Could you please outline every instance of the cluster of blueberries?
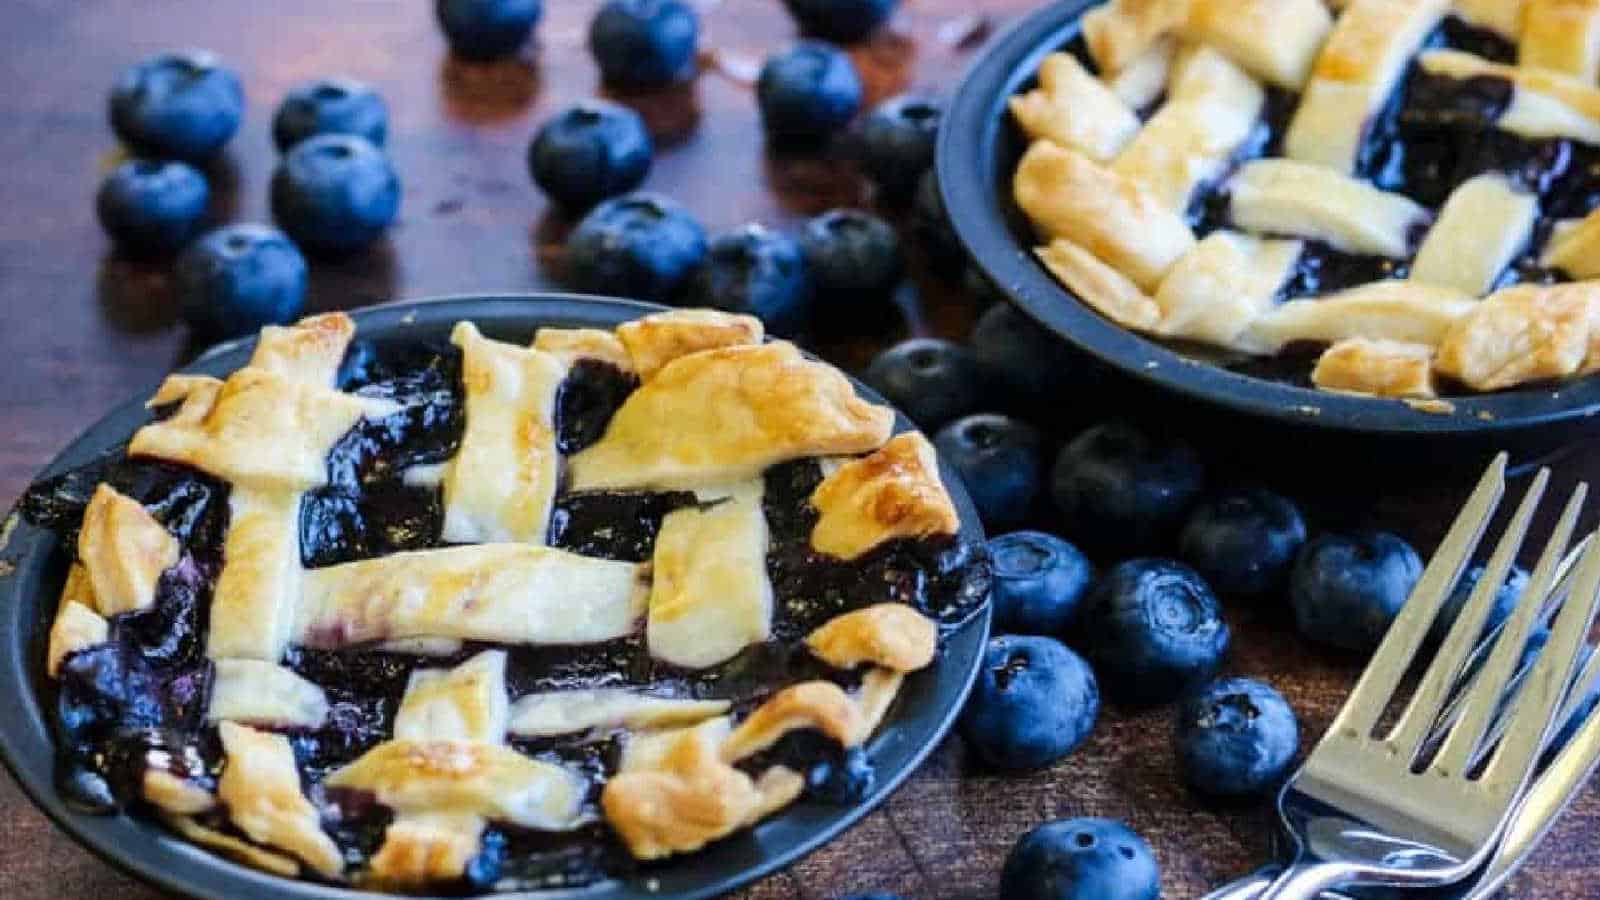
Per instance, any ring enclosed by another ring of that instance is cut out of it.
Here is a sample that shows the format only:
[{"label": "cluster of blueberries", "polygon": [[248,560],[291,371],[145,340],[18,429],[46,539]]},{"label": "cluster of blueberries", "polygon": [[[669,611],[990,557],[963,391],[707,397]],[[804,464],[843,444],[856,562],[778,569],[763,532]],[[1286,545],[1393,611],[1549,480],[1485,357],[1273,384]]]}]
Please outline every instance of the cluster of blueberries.
[{"label": "cluster of blueberries", "polygon": [[[959,731],[975,757],[996,771],[1033,771],[1059,762],[1084,742],[1097,722],[1103,695],[1131,709],[1176,704],[1174,743],[1177,772],[1201,795],[1218,798],[1257,798],[1281,783],[1299,749],[1296,713],[1279,693],[1257,679],[1219,676],[1231,639],[1223,604],[1287,611],[1304,638],[1347,652],[1374,650],[1420,576],[1423,562],[1404,539],[1383,531],[1309,535],[1305,519],[1294,501],[1259,486],[1208,491],[1205,465],[1192,447],[1117,422],[1095,425],[1067,440],[1048,469],[1045,431],[1016,417],[979,411],[996,396],[1048,397],[1050,374],[1074,371],[1060,344],[1006,303],[986,310],[966,344],[916,338],[888,348],[871,363],[863,378],[934,435],[940,454],[957,471],[991,533],[1047,519],[1062,535],[1018,529],[992,539],[994,629]],[[1147,845],[1120,823],[1078,818],[1049,823],[1027,833],[1015,845],[1002,872],[1002,897],[1152,900],[1159,895],[1158,871]],[[1484,570],[1473,567],[1449,599],[1429,639],[1442,641]],[[1514,568],[1497,596],[1485,632],[1508,618],[1528,575]],[[1530,655],[1544,644],[1542,630],[1526,644]],[[1050,409],[1037,401],[1019,408]]]},{"label": "cluster of blueberries", "polygon": [[[210,190],[203,169],[236,133],[245,109],[240,77],[207,51],[162,53],[127,70],[111,92],[110,123],[131,154],[103,183],[96,204],[102,225],[124,252],[138,257],[179,253],[174,278],[183,314],[199,337],[209,339],[252,332],[263,325],[293,320],[303,312],[308,268],[302,252],[342,254],[372,243],[395,220],[401,184],[383,146],[389,117],[383,99],[368,86],[345,78],[319,79],[294,89],[275,113],[272,134],[283,156],[271,182],[271,209],[281,230],[254,224],[230,225],[204,233]],[[758,314],[776,334],[793,334],[806,325],[815,297],[846,303],[887,297],[902,276],[903,258],[895,231],[881,219],[859,210],[833,210],[808,222],[798,240],[753,223],[711,239],[682,206],[655,193],[636,192],[651,167],[654,145],[641,116],[623,104],[594,99],[562,109],[539,127],[527,154],[533,180],[567,213],[583,217],[568,239],[568,281],[581,290]],[[887,20],[898,0],[783,0],[809,38],[766,61],[756,87],[764,128],[785,146],[825,142],[856,119],[865,92],[847,53],[824,41],[860,41]],[[622,91],[659,88],[690,78],[698,71],[699,16],[686,0],[606,0],[591,21],[588,45],[607,85]],[[892,99],[873,111],[854,134],[858,160],[885,199],[908,199],[931,164],[940,108],[931,101],[909,96]],[[542,14],[542,0],[436,0],[436,16],[455,56],[485,61],[514,54],[527,43]]]}]

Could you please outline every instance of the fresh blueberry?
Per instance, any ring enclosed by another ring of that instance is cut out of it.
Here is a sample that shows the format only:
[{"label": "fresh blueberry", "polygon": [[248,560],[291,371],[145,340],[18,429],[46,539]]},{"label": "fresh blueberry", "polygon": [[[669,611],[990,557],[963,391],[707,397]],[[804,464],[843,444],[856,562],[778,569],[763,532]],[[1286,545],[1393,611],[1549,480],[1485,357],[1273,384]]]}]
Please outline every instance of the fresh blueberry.
[{"label": "fresh blueberry", "polygon": [[1063,394],[1083,387],[1073,384],[1083,368],[1063,342],[1009,303],[1001,302],[992,306],[979,318],[968,340],[974,352],[1011,407],[1031,413],[1043,409],[1053,409]]},{"label": "fresh blueberry", "polygon": [[1295,556],[1306,539],[1306,528],[1300,512],[1292,501],[1265,489],[1249,489],[1228,493],[1202,503],[1190,516],[1180,536],[1180,556],[1201,573],[1223,598],[1257,599],[1277,592],[1284,587]]},{"label": "fresh blueberry", "polygon": [[1298,628],[1306,638],[1348,650],[1365,652],[1375,649],[1421,575],[1422,563],[1414,549],[1400,537],[1386,532],[1365,532],[1352,535],[1330,534],[1314,538],[1302,548],[1290,576],[1290,596]]},{"label": "fresh blueberry", "polygon": [[400,201],[400,182],[387,156],[365,138],[340,134],[326,134],[309,138],[294,146],[279,164],[271,181],[271,205],[275,219],[299,244],[332,253],[353,250],[376,240],[395,219]]},{"label": "fresh blueberry", "polygon": [[1122,823],[1103,818],[1081,818],[1053,821],[1029,831],[1018,840],[1007,857],[1002,873],[999,896],[1009,900],[1156,900],[1159,896],[1159,870],[1148,843]]},{"label": "fresh blueberry", "polygon": [[486,60],[507,56],[518,50],[527,40],[542,14],[543,0],[436,0],[435,13],[454,54],[466,59]]},{"label": "fresh blueberry", "polygon": [[717,236],[710,241],[705,262],[694,271],[689,283],[689,299],[694,305],[758,316],[773,333],[791,336],[804,326],[810,293],[810,279],[800,246],[794,239],[754,222]]},{"label": "fresh blueberry", "polygon": [[699,32],[699,20],[693,8],[682,0],[607,0],[591,22],[587,43],[605,82],[612,85],[635,88],[662,87],[687,77],[694,69]]},{"label": "fresh blueberry", "polygon": [[301,317],[307,280],[307,263],[293,243],[278,230],[263,225],[241,224],[222,227],[200,237],[177,258],[174,277],[182,314],[196,333],[212,339],[253,333],[268,324],[286,324]]},{"label": "fresh blueberry", "polygon": [[934,431],[956,418],[976,412],[983,406],[985,394],[981,367],[967,348],[944,340],[933,338],[913,338],[891,346],[873,359],[863,374],[863,380],[896,406],[925,431]]},{"label": "fresh blueberry", "polygon": [[885,198],[900,200],[911,195],[921,178],[932,166],[941,110],[937,100],[917,95],[901,95],[886,100],[873,109],[861,125],[860,136],[861,165],[864,173]]},{"label": "fresh blueberry", "polygon": [[866,302],[887,303],[904,270],[904,262],[897,236],[890,225],[878,217],[854,209],[834,209],[808,220],[801,233],[800,243],[819,303],[835,308]]},{"label": "fresh blueberry", "polygon": [[244,112],[244,94],[238,75],[207,50],[160,53],[122,72],[113,88],[109,104],[111,124],[118,137],[138,154],[158,158],[173,158],[200,163],[214,156],[236,132]]},{"label": "fresh blueberry", "polygon": [[992,531],[1008,530],[1023,522],[1030,512],[1041,483],[1041,438],[1036,429],[1026,423],[998,414],[976,414],[956,420],[937,432],[934,443],[939,455],[957,471],[986,528]]},{"label": "fresh blueberry", "polygon": [[1105,685],[1106,693],[1121,702],[1144,706],[1168,702],[1215,674],[1230,646],[1230,630],[1222,618],[1217,598],[1200,574],[1182,563],[1171,560],[1146,558],[1123,561],[1101,577],[1091,590],[1078,616],[1075,635]]},{"label": "fresh blueberry", "polygon": [[785,5],[804,32],[831,41],[848,43],[863,40],[888,19],[899,0],[784,0]]},{"label": "fresh blueberry", "polygon": [[540,126],[528,150],[528,165],[534,182],[561,205],[574,210],[584,210],[607,198],[631,191],[642,183],[652,164],[653,142],[642,118],[630,108],[602,100],[585,100],[567,108]]},{"label": "fresh blueberry", "polygon": [[[1484,573],[1484,566],[1476,565],[1465,571],[1443,605],[1429,632],[1428,640],[1435,643],[1442,642],[1465,606],[1470,595]],[[1494,597],[1483,630],[1492,629],[1506,620],[1511,614],[1528,582],[1528,572],[1514,565]]]},{"label": "fresh blueberry", "polygon": [[988,640],[979,674],[959,724],[966,743],[985,762],[998,769],[1017,771],[1044,768],[1071,753],[1091,733],[1099,711],[1099,692],[1094,673],[1082,658],[1055,639],[1039,636],[1000,636]]},{"label": "fresh blueberry", "polygon": [[161,254],[176,251],[197,233],[201,225],[209,195],[209,188],[203,175],[190,165],[176,161],[131,160],[120,164],[103,182],[96,199],[96,209],[101,225],[122,249],[138,254]]},{"label": "fresh blueberry", "polygon": [[376,146],[383,146],[387,135],[388,111],[385,102],[373,88],[361,82],[345,78],[322,78],[298,86],[291,90],[280,105],[273,119],[273,139],[280,152],[285,152],[307,138],[320,134],[345,134],[363,137]]},{"label": "fresh blueberry", "polygon": [[1005,633],[1061,635],[1066,633],[1093,579],[1093,568],[1088,559],[1073,545],[1053,535],[1035,531],[1020,531],[993,538],[987,543],[994,577],[991,597],[995,631]]},{"label": "fresh blueberry", "polygon": [[929,168],[919,179],[915,193],[911,215],[911,230],[924,250],[928,264],[941,273],[959,272],[966,262],[966,253],[954,230],[944,206],[935,171]]},{"label": "fresh blueberry", "polygon": [[1218,679],[1186,697],[1178,709],[1175,741],[1180,771],[1187,782],[1201,793],[1227,797],[1257,795],[1277,785],[1287,771],[1298,749],[1299,731],[1295,712],[1278,692],[1262,682],[1246,678]]},{"label": "fresh blueberry", "polygon": [[658,302],[672,299],[708,252],[704,229],[682,206],[661,195],[638,191],[607,200],[593,209],[575,228],[567,242],[567,262],[572,283],[580,290]]},{"label": "fresh blueberry", "polygon": [[1186,444],[1150,435],[1124,424],[1108,423],[1089,428],[1067,444],[1057,458],[1052,475],[1054,499],[1067,524],[1069,535],[1082,545],[1114,555],[1159,551],[1175,534],[1203,488],[1204,472],[1198,457]]},{"label": "fresh blueberry", "polygon": [[861,80],[848,55],[833,46],[816,41],[802,41],[790,50],[767,59],[760,72],[757,85],[757,98],[764,128],[769,136],[798,141],[818,141],[846,126],[860,109],[864,92]]}]

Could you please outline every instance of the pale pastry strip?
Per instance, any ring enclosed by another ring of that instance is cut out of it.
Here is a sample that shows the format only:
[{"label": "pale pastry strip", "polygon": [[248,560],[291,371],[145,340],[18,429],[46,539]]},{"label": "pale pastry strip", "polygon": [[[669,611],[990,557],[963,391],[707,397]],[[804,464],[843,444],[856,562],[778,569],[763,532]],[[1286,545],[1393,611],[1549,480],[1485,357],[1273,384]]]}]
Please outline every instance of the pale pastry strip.
[{"label": "pale pastry strip", "polygon": [[442,474],[444,517],[442,537],[452,543],[520,542],[543,544],[559,476],[554,427],[556,395],[568,369],[554,355],[484,338],[470,321],[456,324],[450,340],[463,351],[462,376],[465,394],[465,428],[457,454],[445,464]]},{"label": "pale pastry strip", "polygon": [[1086,70],[1076,57],[1066,53],[1054,53],[1045,58],[1039,70],[1039,87],[1009,99],[1011,114],[1031,139],[1046,139],[1079,151],[1099,162],[1109,161],[1139,133],[1141,124],[1135,112],[1107,85]]},{"label": "pale pastry strip", "polygon": [[1569,137],[1597,143],[1597,125],[1600,121],[1600,88],[1560,72],[1495,63],[1465,52],[1450,50],[1434,50],[1422,53],[1419,58],[1420,68],[1431,74],[1462,80],[1478,77],[1499,78],[1514,84],[1512,103],[1495,124],[1500,128],[1529,137]]},{"label": "pale pastry strip", "polygon": [[1409,273],[1412,279],[1457,289],[1470,294],[1483,294],[1489,290],[1506,267],[1527,243],[1538,213],[1538,201],[1534,195],[1517,190],[1504,175],[1484,174],[1465,181],[1451,193],[1418,251]]},{"label": "pale pastry strip", "polygon": [[98,485],[84,512],[77,548],[97,611],[106,617],[147,609],[153,605],[160,575],[179,561],[180,544],[140,503],[121,494],[108,484]]},{"label": "pale pastry strip", "polygon": [[515,644],[593,643],[625,636],[634,630],[645,601],[638,565],[581,556],[558,549],[517,544],[486,544],[407,552],[306,571],[303,595],[294,620],[295,642],[325,649],[400,638],[441,637]]},{"label": "pale pastry strip", "polygon": [[303,796],[293,752],[285,737],[256,730],[230,722],[221,723],[219,730],[226,760],[218,784],[218,798],[227,806],[230,821],[252,840],[288,852],[327,877],[339,876],[345,866],[339,848],[321,828],[320,816],[314,806]]},{"label": "pale pastry strip", "polygon": [[633,368],[643,380],[648,380],[674,360],[698,352],[726,347],[759,345],[764,337],[764,327],[760,319],[750,315],[734,314],[712,309],[675,309],[638,318],[618,325],[615,334],[628,352]]},{"label": "pale pastry strip", "polygon": [[1169,80],[1169,74],[1178,49],[1176,38],[1166,37],[1158,40],[1137,56],[1125,67],[1106,80],[1106,84],[1114,95],[1130,110],[1143,110],[1161,97]]},{"label": "pale pastry strip", "polygon": [[255,727],[316,729],[322,727],[329,711],[329,703],[322,688],[283,666],[255,659],[216,659],[214,663],[214,675],[206,716],[208,722],[232,721]]},{"label": "pale pastry strip", "polygon": [[1260,116],[1265,97],[1262,87],[1220,53],[1206,46],[1186,50],[1175,65],[1168,99],[1111,163],[1112,171],[1144,188],[1171,211],[1182,216],[1199,186],[1218,177],[1240,145],[1250,136]]},{"label": "pale pastry strip", "polygon": [[250,364],[313,387],[328,387],[335,382],[340,366],[357,327],[346,313],[336,312],[303,318],[291,326],[268,325],[262,328]]},{"label": "pale pastry strip", "polygon": [[1252,232],[1320,240],[1345,252],[1403,258],[1409,255],[1412,230],[1427,220],[1427,211],[1405,195],[1383,191],[1364,181],[1344,175],[1324,166],[1284,159],[1260,159],[1244,164],[1230,182],[1232,222]]},{"label": "pale pastry strip", "polygon": [[277,662],[288,646],[301,590],[302,575],[299,537],[301,496],[298,492],[259,490],[236,484],[229,494],[230,524],[224,539],[224,564],[213,593],[206,653],[213,659],[237,658]]},{"label": "pale pastry strip", "polygon": [[140,781],[140,793],[145,800],[163,812],[175,815],[191,816],[212,810],[217,806],[216,796],[192,781],[175,775],[163,769],[151,767],[145,769]]},{"label": "pale pastry strip", "polygon": [[535,693],[523,696],[512,707],[509,729],[512,734],[524,737],[546,737],[618,729],[644,730],[687,726],[726,713],[731,703],[725,700],[699,700],[652,696],[631,690],[618,688]]},{"label": "pale pastry strip", "polygon": [[56,677],[65,658],[73,653],[105,642],[109,636],[109,622],[92,609],[76,602],[69,601],[61,604],[48,636],[47,659],[47,672],[52,678]]},{"label": "pale pastry strip", "polygon": [[418,741],[398,739],[384,742],[328,776],[326,786],[371,791],[379,802],[394,809],[398,816],[421,815],[471,815],[545,831],[568,831],[583,824],[582,803],[588,786],[583,778],[561,766],[528,757],[505,745],[466,741]]},{"label": "pale pastry strip", "polygon": [[462,813],[444,814],[411,813],[398,816],[386,828],[382,845],[370,860],[370,877],[378,887],[415,890],[460,878],[468,865],[481,850],[481,840],[488,823],[482,816]]},{"label": "pale pastry strip", "polygon": [[820,513],[811,535],[810,545],[819,552],[844,559],[855,559],[892,539],[953,535],[959,531],[959,518],[940,476],[934,448],[920,432],[904,432],[870,455],[841,463],[818,484],[809,500]]},{"label": "pale pastry strip", "polygon": [[1354,0],[1343,10],[1317,57],[1312,74],[1283,141],[1286,157],[1329,167],[1340,173],[1351,173],[1372,116],[1393,92],[1409,60],[1446,12],[1450,0]]},{"label": "pale pastry strip", "polygon": [[418,669],[411,674],[394,721],[393,735],[396,740],[448,740],[499,743],[504,741],[509,724],[510,706],[505,679],[507,655],[504,650],[485,650],[452,669]]},{"label": "pale pastry strip", "polygon": [[1563,72],[1593,84],[1600,73],[1600,0],[1526,0],[1518,46],[1518,65]]},{"label": "pale pastry strip", "polygon": [[536,331],[532,348],[553,355],[569,367],[581,361],[603,362],[627,372],[632,372],[632,362],[625,347],[613,331],[589,328],[565,328],[543,327]]},{"label": "pale pastry strip", "polygon": [[1277,294],[1291,274],[1304,246],[1301,241],[1257,238],[1239,233],[1220,230],[1213,232],[1177,261],[1163,280],[1153,299],[1160,312],[1159,321],[1152,331],[1157,334],[1193,340],[1230,348],[1253,321],[1270,310]]},{"label": "pale pastry strip", "polygon": [[1034,251],[1039,260],[1065,287],[1086,304],[1112,321],[1127,328],[1145,331],[1153,331],[1162,313],[1153,299],[1129,278],[1082,247],[1064,238],[1058,238]]},{"label": "pale pastry strip", "polygon": [[1015,173],[1013,185],[1016,201],[1044,236],[1070,240],[1132,281],[1140,290],[1153,290],[1173,263],[1194,245],[1196,239],[1181,215],[1166,207],[1159,198],[1134,181],[1100,165],[1085,156],[1047,141],[1035,141],[1025,153]]},{"label": "pale pastry strip", "polygon": [[1540,265],[1561,269],[1574,278],[1584,279],[1600,277],[1600,209],[1591,212],[1581,220],[1558,223],[1551,236],[1540,258]]},{"label": "pale pastry strip", "polygon": [[1218,49],[1257,77],[1288,90],[1299,90],[1306,82],[1318,53],[1333,26],[1332,18],[1321,0],[1192,0],[1182,30],[1189,39]]},{"label": "pale pastry strip", "polygon": [[692,488],[730,484],[756,477],[772,464],[807,456],[870,452],[889,439],[895,417],[892,410],[859,399],[848,379],[834,367],[807,359],[789,342],[776,342],[699,351],[672,361],[628,396],[597,443],[569,459],[571,490],[643,488]]},{"label": "pale pastry strip", "polygon": [[1432,366],[1433,348],[1427,345],[1360,338],[1352,338],[1333,344],[1319,358],[1312,372],[1312,382],[1319,389],[1338,392],[1383,397],[1426,399],[1437,396],[1433,380]]},{"label": "pale pastry strip", "polygon": [[1273,355],[1289,343],[1303,341],[1329,344],[1350,338],[1384,339],[1437,346],[1457,320],[1473,309],[1476,302],[1471,295],[1448,288],[1409,281],[1392,280],[1375,282],[1318,298],[1291,300],[1258,317],[1239,339],[1241,349]]},{"label": "pale pastry strip", "polygon": [[632,737],[626,745],[619,771],[606,783],[600,798],[606,820],[635,858],[648,860],[696,850],[750,823],[764,810],[770,812],[773,805],[748,775],[726,762],[720,751],[732,730],[729,720],[724,716],[684,729]]},{"label": "pale pastry strip", "polygon": [[178,835],[199,846],[210,848],[240,862],[265,872],[289,878],[296,877],[300,871],[300,864],[290,857],[261,848],[228,834],[204,827],[188,815],[167,815],[162,818]]},{"label": "pale pastry strip", "polygon": [[805,643],[814,655],[835,668],[851,669],[864,664],[904,673],[918,670],[930,664],[937,651],[938,630],[935,623],[910,606],[893,602],[877,604],[837,616],[806,636]]},{"label": "pale pastry strip", "polygon": [[673,511],[664,518],[656,540],[646,631],[648,650],[653,657],[687,668],[704,668],[726,661],[751,644],[765,640],[771,633],[774,595],[765,564],[770,535],[759,498],[731,498],[706,509],[690,507]]},{"label": "pale pastry strip", "polygon": [[1567,377],[1593,365],[1595,342],[1600,333],[1595,326],[1596,313],[1600,308],[1600,283],[1584,282],[1558,285],[1523,284],[1500,290],[1481,301],[1449,330],[1438,350],[1436,368],[1479,391],[1496,390],[1528,382]]},{"label": "pale pastry strip", "polygon": [[1102,75],[1115,75],[1130,65],[1150,47],[1174,31],[1187,17],[1190,0],[1112,0],[1090,9],[1082,18],[1083,35],[1091,57]]}]

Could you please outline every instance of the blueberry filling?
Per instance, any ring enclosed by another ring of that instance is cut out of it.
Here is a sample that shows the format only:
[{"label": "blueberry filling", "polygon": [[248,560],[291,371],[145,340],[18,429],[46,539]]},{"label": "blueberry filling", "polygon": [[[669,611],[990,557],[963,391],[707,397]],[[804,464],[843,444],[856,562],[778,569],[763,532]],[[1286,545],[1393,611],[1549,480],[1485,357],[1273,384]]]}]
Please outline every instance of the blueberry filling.
[{"label": "blueberry filling", "polygon": [[[216,729],[204,720],[214,672],[205,650],[212,591],[222,568],[230,486],[182,466],[125,456],[119,451],[32,486],[20,506],[28,522],[58,531],[69,548],[95,485],[104,479],[145,506],[180,543],[180,561],[162,574],[152,608],[110,618],[109,641],[66,656],[56,683],[59,788],[78,806],[101,812],[140,806],[145,773],[155,769],[212,792],[224,761]],[[956,539],[897,540],[849,563],[813,552],[809,538],[818,516],[808,500],[823,476],[817,461],[807,460],[773,466],[765,475],[764,507],[771,534],[768,567],[775,599],[773,636],[708,669],[681,669],[652,657],[642,634],[588,646],[508,646],[506,682],[512,698],[538,691],[644,686],[663,696],[729,700],[734,715],[746,714],[789,683],[824,678],[849,691],[861,686],[861,672],[832,669],[807,651],[800,639],[839,613],[885,601],[911,603],[949,630],[973,615],[988,594],[988,563],[984,548]],[[363,421],[338,441],[327,458],[328,484],[305,495],[300,516],[302,564],[309,569],[442,545],[441,490],[408,483],[407,472],[446,461],[456,452],[465,426],[460,354],[449,346],[403,347],[357,343],[348,353],[338,377],[340,390],[395,403],[393,414]],[[323,726],[286,731],[305,789],[350,866],[363,867],[380,846],[394,812],[362,792],[324,788],[325,777],[391,737],[397,711],[413,671],[455,666],[492,645],[466,642],[444,657],[403,654],[372,646],[336,651],[293,646],[280,662],[323,690],[330,708]],[[605,825],[597,823],[558,835],[493,822],[460,880],[437,888],[461,892],[576,887],[635,871],[637,864]],[[561,494],[552,513],[550,544],[588,556],[648,562],[662,521],[671,511],[703,503],[688,492],[600,492]],[[809,731],[788,737],[756,760],[782,761],[806,776],[808,796],[844,805],[861,801],[875,782],[870,755]],[[556,434],[564,455],[596,442],[638,381],[607,363],[579,362],[558,392]],[[620,761],[622,743],[616,734],[510,740],[517,751],[567,766],[589,778],[591,805]],[[196,816],[197,824],[243,839],[221,810]]]}]

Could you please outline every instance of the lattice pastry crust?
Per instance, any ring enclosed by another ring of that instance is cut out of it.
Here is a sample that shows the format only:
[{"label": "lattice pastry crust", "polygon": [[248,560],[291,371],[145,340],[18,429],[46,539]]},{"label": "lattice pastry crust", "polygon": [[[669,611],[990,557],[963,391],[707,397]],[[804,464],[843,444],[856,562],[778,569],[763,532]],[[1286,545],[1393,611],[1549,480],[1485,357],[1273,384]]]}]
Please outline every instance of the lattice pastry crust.
[{"label": "lattice pastry crust", "polygon": [[[1046,57],[1036,87],[1010,100],[1012,116],[1031,142],[1013,175],[1013,194],[1041,237],[1038,259],[1072,294],[1123,328],[1255,355],[1273,355],[1289,344],[1332,344],[1310,377],[1324,389],[1408,398],[1434,397],[1436,373],[1469,390],[1484,391],[1586,374],[1600,362],[1588,354],[1590,321],[1600,309],[1599,272],[1600,210],[1559,221],[1540,209],[1556,190],[1520,173],[1486,171],[1461,179],[1433,206],[1374,184],[1370,152],[1393,138],[1374,137],[1409,77],[1427,77],[1491,92],[1476,127],[1546,146],[1600,146],[1600,4],[1562,0],[1246,0],[1111,0],[1084,15],[1082,49],[1088,63],[1065,51]],[[1326,292],[1298,287],[1296,272],[1311,245],[1386,263],[1374,269],[1405,275]],[[1515,65],[1448,48],[1424,49],[1429,37],[1451,17],[1514,46]],[[1268,90],[1292,109],[1281,128],[1281,156],[1261,157]],[[1554,293],[1507,283],[1535,264],[1552,279],[1574,279]],[[1208,195],[1226,199],[1225,216],[1207,219],[1194,210]]]}]

